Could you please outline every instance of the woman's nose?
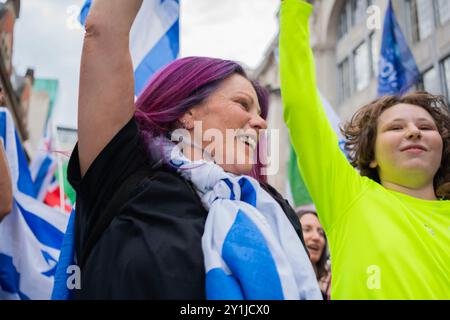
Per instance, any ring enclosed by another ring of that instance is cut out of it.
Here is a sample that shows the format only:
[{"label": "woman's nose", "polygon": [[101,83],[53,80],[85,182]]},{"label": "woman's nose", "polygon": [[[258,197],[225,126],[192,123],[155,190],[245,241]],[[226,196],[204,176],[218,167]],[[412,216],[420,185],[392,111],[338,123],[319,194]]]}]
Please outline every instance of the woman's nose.
[{"label": "woman's nose", "polygon": [[250,125],[251,127],[259,130],[263,129],[267,129],[267,124],[266,120],[265,120],[259,115],[255,115],[251,118],[250,123]]},{"label": "woman's nose", "polygon": [[320,236],[316,233],[314,232],[312,235],[312,239],[316,241],[319,241],[320,240]]}]

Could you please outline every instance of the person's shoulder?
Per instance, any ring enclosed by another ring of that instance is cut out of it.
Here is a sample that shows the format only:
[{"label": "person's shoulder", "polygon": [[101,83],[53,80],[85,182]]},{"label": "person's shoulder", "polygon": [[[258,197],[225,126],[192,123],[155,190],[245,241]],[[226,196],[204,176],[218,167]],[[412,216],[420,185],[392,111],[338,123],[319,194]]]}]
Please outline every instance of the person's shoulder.
[{"label": "person's shoulder", "polygon": [[280,203],[280,202],[289,206],[290,206],[289,202],[272,186],[268,183],[264,182],[259,182],[261,187],[278,202]]},{"label": "person's shoulder", "polygon": [[161,168],[154,171],[145,176],[135,187],[127,204],[135,208],[140,207],[147,207],[148,211],[169,212],[173,215],[188,216],[206,216],[206,211],[203,206],[200,199],[192,185],[177,173],[173,171]]},{"label": "person's shoulder", "polygon": [[158,168],[147,175],[145,177],[141,182],[137,189],[141,191],[159,191],[159,190],[173,194],[178,192],[190,194],[195,194],[195,191],[191,184],[178,174],[177,172],[170,170],[162,168]]},{"label": "person's shoulder", "polygon": [[93,189],[97,189],[103,185],[121,181],[120,178],[124,178],[141,167],[147,162],[154,162],[153,159],[149,159],[144,150],[135,119],[133,117],[111,140],[100,152],[91,164],[84,175],[82,177],[81,172],[78,143],[75,146],[69,161],[67,170],[68,180],[72,186],[77,192],[81,192],[87,187],[86,192],[91,193]]}]

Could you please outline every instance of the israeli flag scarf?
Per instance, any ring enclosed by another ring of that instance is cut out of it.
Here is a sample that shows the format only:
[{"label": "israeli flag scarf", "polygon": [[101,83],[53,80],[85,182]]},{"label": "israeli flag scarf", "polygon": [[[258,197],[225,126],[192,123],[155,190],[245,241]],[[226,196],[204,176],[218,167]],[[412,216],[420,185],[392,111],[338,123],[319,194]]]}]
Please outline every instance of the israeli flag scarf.
[{"label": "israeli flag scarf", "polygon": [[182,153],[179,146],[165,138],[158,138],[155,142],[161,149],[166,163],[175,168],[187,180],[193,184],[206,209],[209,210],[202,239],[206,277],[206,294],[208,299],[233,300],[247,299],[252,300],[275,300],[322,299],[315,275],[308,256],[295,230],[278,203],[264,190],[256,180],[248,176],[237,176],[226,172],[218,165],[211,161],[190,161]]}]

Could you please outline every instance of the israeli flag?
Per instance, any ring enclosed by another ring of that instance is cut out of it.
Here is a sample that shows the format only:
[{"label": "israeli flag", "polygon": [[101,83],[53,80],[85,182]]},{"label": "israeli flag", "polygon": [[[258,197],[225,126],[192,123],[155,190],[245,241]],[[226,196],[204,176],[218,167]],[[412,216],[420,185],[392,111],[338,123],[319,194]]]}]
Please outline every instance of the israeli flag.
[{"label": "israeli flag", "polygon": [[[179,0],[144,0],[132,27],[130,37],[130,49],[134,67],[135,77],[135,97],[140,94],[151,77],[155,73],[161,68],[177,58],[179,51]],[[80,13],[80,22],[84,26],[92,1],[93,0],[87,0],[84,5]]]},{"label": "israeli flag", "polygon": [[43,202],[47,192],[47,190],[51,183],[54,178],[54,176],[57,166],[57,162],[55,158],[51,153],[52,146],[51,127],[51,122],[49,121],[46,128],[45,133],[42,139],[39,144],[38,149],[36,153],[33,158],[29,167],[31,176],[34,186],[36,198]]},{"label": "israeli flag", "polygon": [[54,276],[64,234],[69,215],[52,209],[33,197],[35,193],[31,177],[23,150],[15,128],[13,120],[8,110],[0,107],[0,138],[6,151],[12,181],[14,198],[13,209],[0,223],[0,299],[20,299],[24,300],[33,299],[50,299],[54,281]]},{"label": "israeli flag", "polygon": [[384,23],[384,27],[381,52],[379,64],[378,91],[378,96],[393,95],[401,95],[409,91],[420,79],[420,74],[416,62],[398,23],[392,6],[392,2],[389,1]]}]

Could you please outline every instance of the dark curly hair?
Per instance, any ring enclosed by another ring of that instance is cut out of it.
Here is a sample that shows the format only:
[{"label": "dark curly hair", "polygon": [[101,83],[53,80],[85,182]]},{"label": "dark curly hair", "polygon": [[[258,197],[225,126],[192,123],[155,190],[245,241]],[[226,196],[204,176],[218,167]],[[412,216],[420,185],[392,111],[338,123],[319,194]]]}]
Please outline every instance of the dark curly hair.
[{"label": "dark curly hair", "polygon": [[352,119],[341,128],[342,133],[346,139],[345,148],[348,153],[352,165],[360,170],[361,176],[366,176],[379,183],[380,181],[378,170],[370,167],[370,163],[375,159],[375,145],[377,134],[377,127],[378,119],[385,110],[399,104],[409,104],[419,106],[423,108],[430,113],[436,124],[443,141],[443,152],[441,165],[434,178],[434,187],[437,197],[448,200],[450,200],[450,119],[446,97],[433,95],[427,92],[416,92],[399,97],[395,96],[388,96],[377,99],[360,109],[353,115]]}]

